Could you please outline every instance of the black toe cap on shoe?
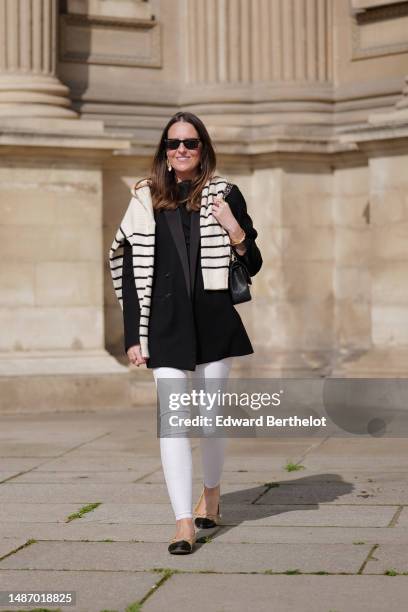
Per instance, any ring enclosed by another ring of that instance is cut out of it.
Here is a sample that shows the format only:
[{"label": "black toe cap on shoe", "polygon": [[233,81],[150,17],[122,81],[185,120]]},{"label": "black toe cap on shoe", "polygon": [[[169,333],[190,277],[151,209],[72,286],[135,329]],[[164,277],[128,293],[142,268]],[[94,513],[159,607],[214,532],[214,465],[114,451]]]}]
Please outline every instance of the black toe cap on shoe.
[{"label": "black toe cap on shoe", "polygon": [[185,540],[181,540],[174,542],[169,545],[168,550],[171,554],[188,554],[192,552],[192,548],[189,542]]},{"label": "black toe cap on shoe", "polygon": [[197,528],[202,529],[206,529],[215,527],[218,525],[213,520],[206,518],[197,517],[195,520],[195,524]]}]

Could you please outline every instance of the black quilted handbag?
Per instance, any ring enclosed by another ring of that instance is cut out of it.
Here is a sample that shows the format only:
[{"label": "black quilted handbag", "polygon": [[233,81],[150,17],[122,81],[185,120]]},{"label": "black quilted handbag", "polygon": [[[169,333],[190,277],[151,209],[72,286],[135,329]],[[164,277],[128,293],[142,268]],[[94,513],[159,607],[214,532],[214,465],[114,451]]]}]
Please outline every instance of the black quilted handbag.
[{"label": "black quilted handbag", "polygon": [[249,285],[252,284],[251,278],[247,268],[243,262],[237,259],[235,254],[232,250],[229,268],[229,288],[233,305],[251,300]]},{"label": "black quilted handbag", "polygon": [[[229,290],[233,304],[243,303],[251,300],[249,285],[252,284],[251,278],[248,270],[244,263],[236,257],[233,249],[231,247],[231,257],[229,267]],[[228,183],[223,193],[223,200],[228,195],[232,188],[232,184]]]}]

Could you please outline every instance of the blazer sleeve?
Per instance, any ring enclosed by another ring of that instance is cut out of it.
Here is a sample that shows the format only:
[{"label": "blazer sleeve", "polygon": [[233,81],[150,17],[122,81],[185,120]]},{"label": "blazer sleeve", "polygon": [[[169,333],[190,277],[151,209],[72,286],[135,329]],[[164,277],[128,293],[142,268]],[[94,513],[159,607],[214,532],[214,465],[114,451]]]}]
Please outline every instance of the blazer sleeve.
[{"label": "blazer sleeve", "polygon": [[247,207],[246,202],[241,192],[235,184],[225,199],[230,206],[232,212],[239,224],[246,233],[246,237],[243,243],[246,247],[245,255],[241,255],[237,252],[235,247],[232,247],[237,258],[245,264],[251,277],[257,274],[261,268],[263,263],[262,257],[259,249],[255,241],[258,235],[251,218],[247,211]]},{"label": "blazer sleeve", "polygon": [[133,261],[131,244],[125,239],[124,248],[122,283],[123,311],[124,335],[125,353],[131,346],[140,344],[139,332],[140,312],[140,306],[135,284],[133,270]]}]

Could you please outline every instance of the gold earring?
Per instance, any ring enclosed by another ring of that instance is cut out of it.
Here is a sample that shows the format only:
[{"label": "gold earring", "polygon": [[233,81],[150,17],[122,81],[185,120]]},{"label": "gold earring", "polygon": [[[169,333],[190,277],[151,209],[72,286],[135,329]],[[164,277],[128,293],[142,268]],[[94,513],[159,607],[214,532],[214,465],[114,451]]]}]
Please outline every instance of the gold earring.
[{"label": "gold earring", "polygon": [[167,159],[167,168],[170,173],[172,169],[172,168],[171,164],[168,158]]}]

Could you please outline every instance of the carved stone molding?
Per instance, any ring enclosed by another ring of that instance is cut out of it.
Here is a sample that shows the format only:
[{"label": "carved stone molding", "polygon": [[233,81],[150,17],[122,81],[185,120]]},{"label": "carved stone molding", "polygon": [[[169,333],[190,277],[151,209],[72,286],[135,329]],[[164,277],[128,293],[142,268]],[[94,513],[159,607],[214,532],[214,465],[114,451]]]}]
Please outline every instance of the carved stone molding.
[{"label": "carved stone molding", "polygon": [[[60,45],[59,56],[61,61],[104,65],[161,67],[161,40],[159,23],[153,18],[149,19],[119,18],[111,17],[75,14],[60,15]],[[106,47],[118,49],[117,51],[106,53]],[[109,36],[109,46],[105,41]]]},{"label": "carved stone molding", "polygon": [[405,79],[405,85],[403,89],[403,96],[395,105],[398,110],[401,110],[408,111],[408,75]]},{"label": "carved stone molding", "polygon": [[369,11],[376,8],[380,7],[384,7],[397,4],[401,4],[402,0],[350,0],[352,10],[356,12],[360,12]]},{"label": "carved stone molding", "polygon": [[60,13],[79,14],[86,15],[111,17],[126,18],[149,19],[151,15],[151,5],[149,0],[64,0],[60,4]]},{"label": "carved stone molding", "polygon": [[[383,6],[376,6],[372,8],[368,8],[362,12],[356,12],[351,16],[352,22],[352,61],[362,59],[408,52],[408,2],[400,2],[397,4],[386,4]],[[398,28],[398,40],[396,31],[394,25]]]}]

